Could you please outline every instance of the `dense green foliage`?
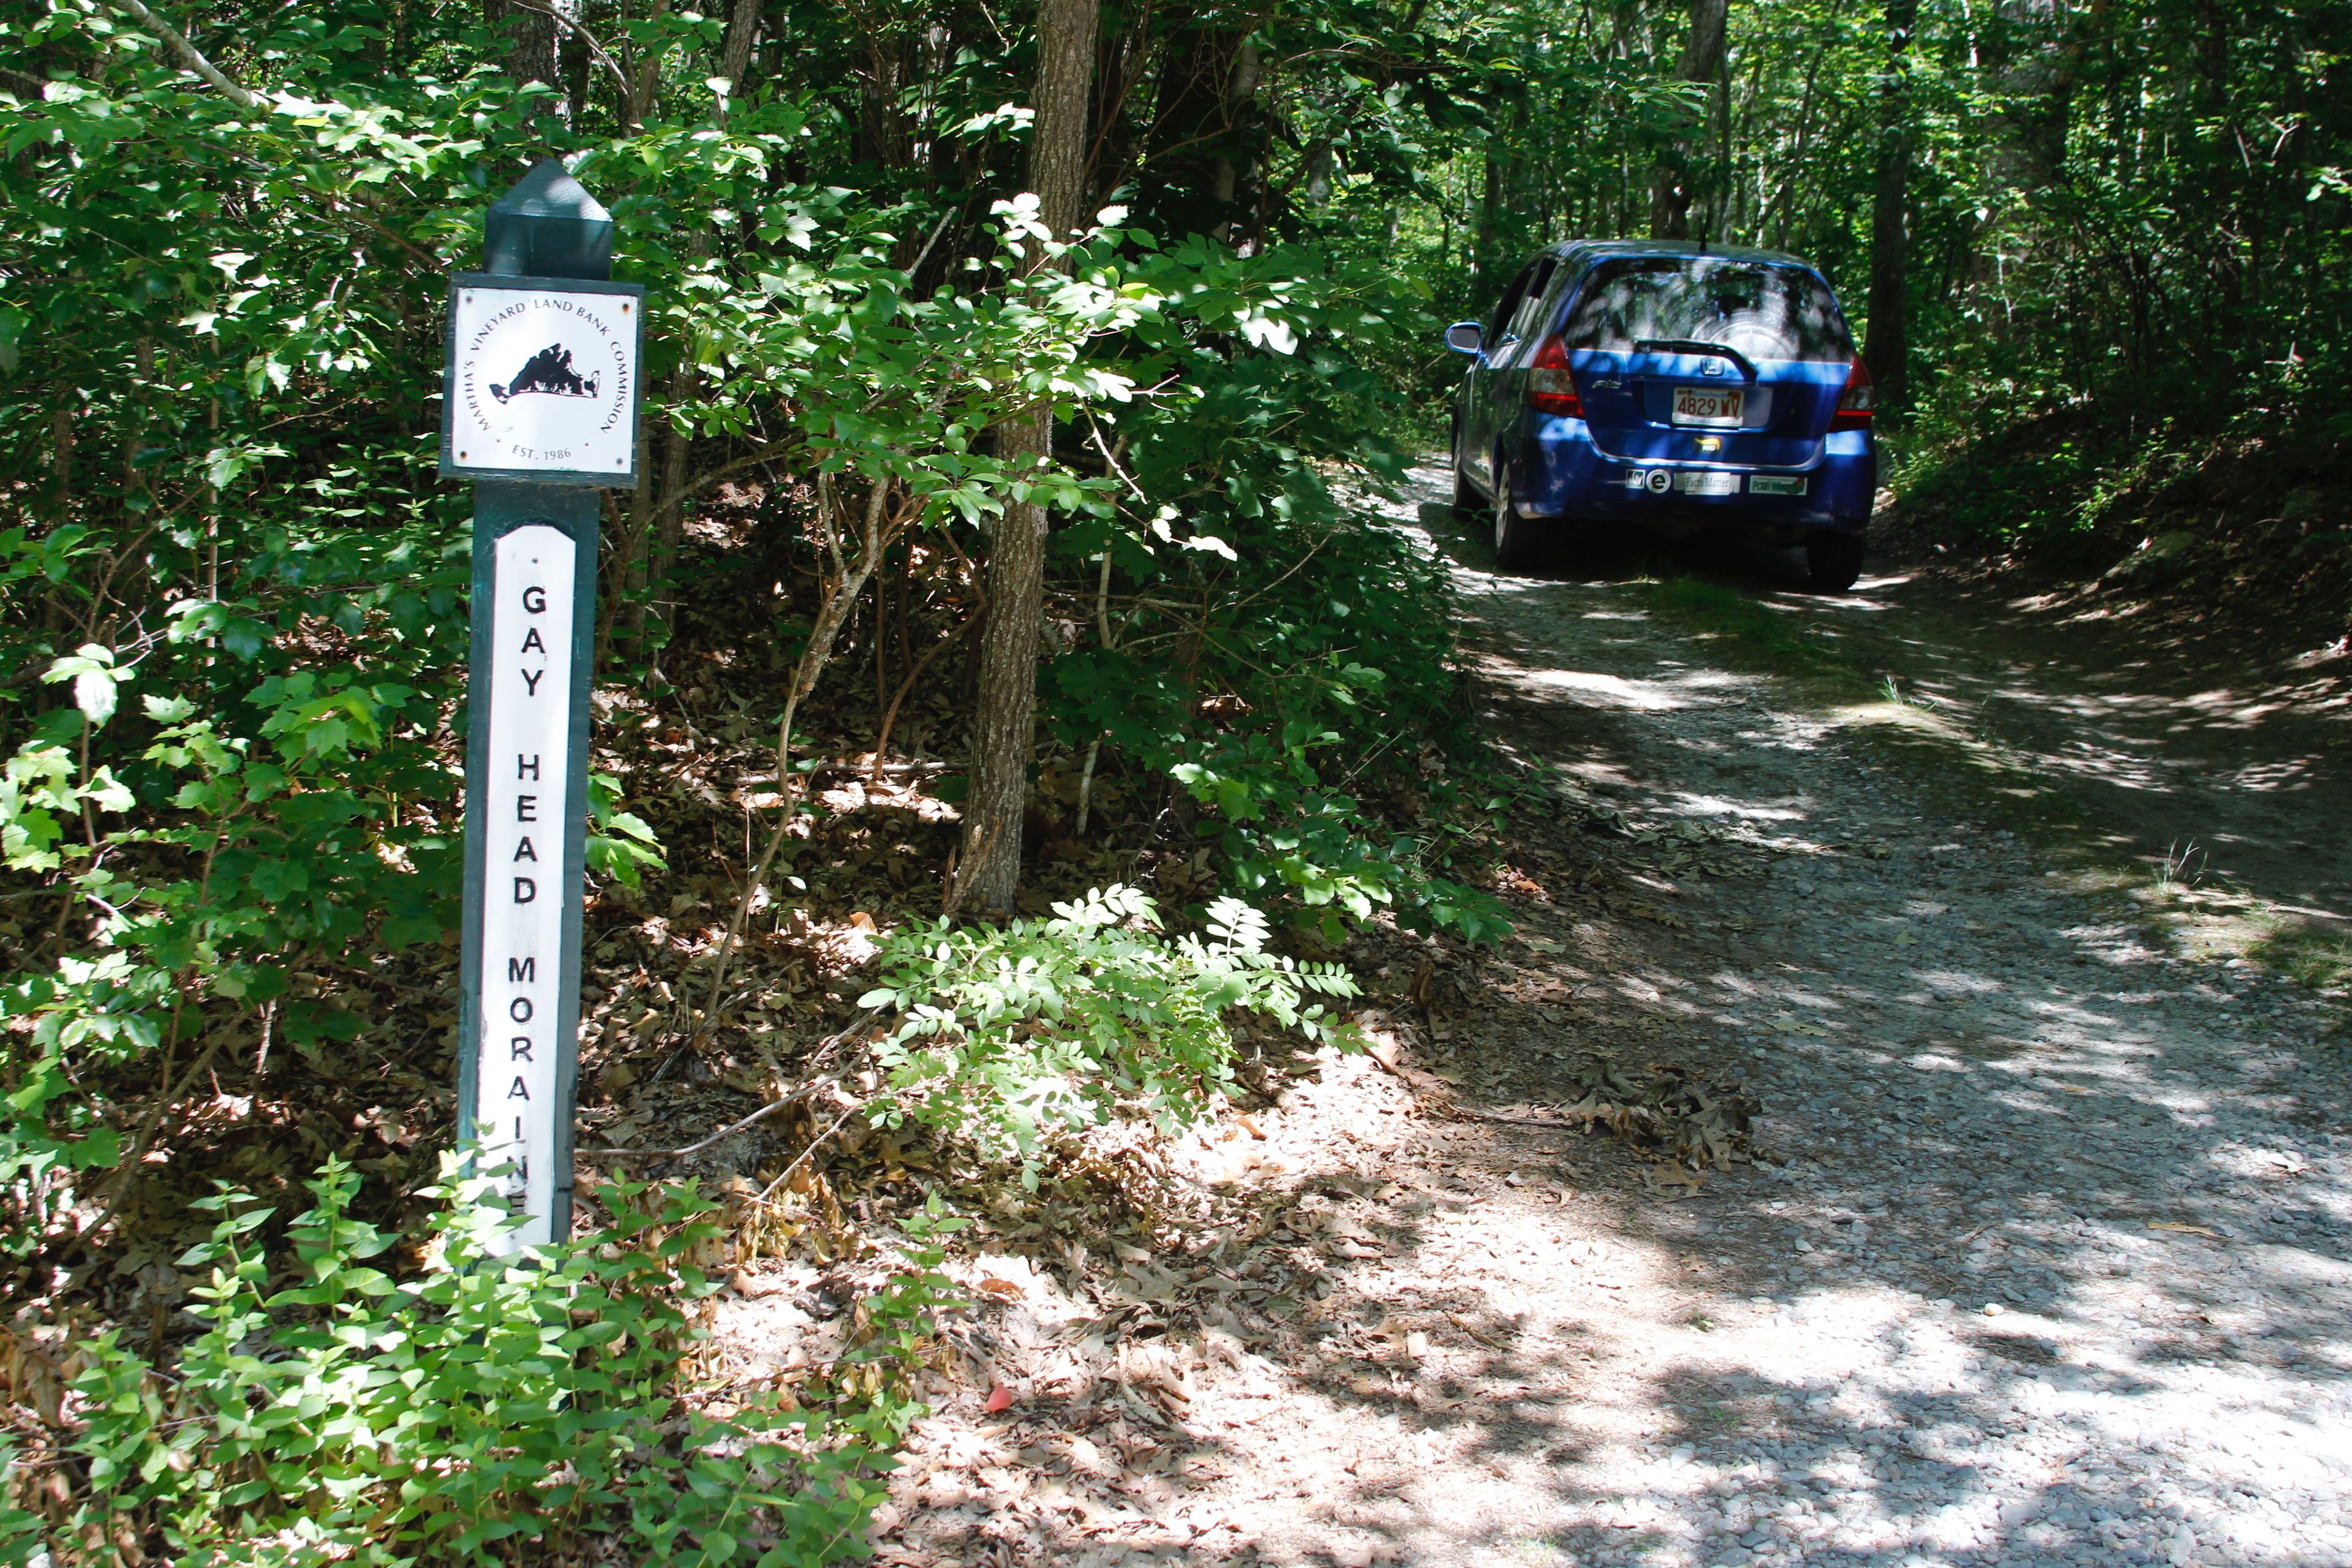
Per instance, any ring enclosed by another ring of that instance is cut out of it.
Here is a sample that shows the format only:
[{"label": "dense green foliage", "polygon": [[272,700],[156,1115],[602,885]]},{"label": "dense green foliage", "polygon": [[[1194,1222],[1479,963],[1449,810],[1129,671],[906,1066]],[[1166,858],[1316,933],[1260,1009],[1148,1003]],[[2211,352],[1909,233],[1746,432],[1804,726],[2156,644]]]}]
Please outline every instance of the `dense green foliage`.
[{"label": "dense green foliage", "polygon": [[[1452,686],[1438,577],[1394,540],[1365,531],[1333,489],[1349,466],[1395,475],[1394,399],[1359,352],[1394,331],[1394,280],[1304,246],[1235,246],[1112,215],[1056,274],[1026,269],[1044,236],[1020,195],[1017,94],[968,57],[921,98],[839,102],[841,52],[868,43],[849,17],[814,9],[766,28],[755,83],[710,84],[721,22],[672,8],[592,18],[597,69],[562,90],[522,79],[508,37],[459,7],[236,9],[176,17],[250,99],[190,76],[179,48],[108,5],[66,0],[0,24],[13,66],[0,83],[0,395],[5,745],[8,1060],[0,1177],[12,1295],[60,1302],[110,1264],[101,1305],[168,1289],[145,1231],[171,1207],[164,1160],[195,1134],[183,1097],[199,1080],[257,1093],[332,1153],[352,1079],[446,1084],[446,1047],[383,1005],[446,970],[456,926],[467,498],[431,475],[444,275],[474,260],[485,203],[542,153],[561,153],[616,216],[616,273],[650,289],[645,483],[609,507],[599,651],[607,680],[663,690],[686,596],[742,590],[695,555],[697,510],[748,484],[782,576],[752,666],[798,658],[822,606],[841,518],[880,516],[922,609],[971,603],[939,574],[985,551],[985,526],[1017,484],[1055,506],[1071,637],[1045,682],[1059,780],[1100,752],[1097,830],[1208,841],[1208,877],[1300,912],[1477,922],[1477,899],[1444,879],[1451,835],[1421,815]],[[587,1254],[541,1281],[446,1270],[311,1299],[236,1282],[173,1320],[170,1409],[137,1393],[150,1369],[119,1339],[77,1395],[123,1412],[66,1458],[97,1516],[123,1506],[123,1539],[200,1553],[251,1531],[293,1531],[324,1552],[407,1530],[373,1488],[457,1466],[415,1521],[495,1520],[466,1500],[531,1468],[479,1468],[474,1436],[515,1416],[488,1384],[442,1427],[383,1420],[369,1403],[401,1374],[380,1343],[461,1345],[476,1308],[561,1324]],[[313,1378],[349,1402],[341,1449],[318,1472],[245,1474],[234,1415]],[[662,1373],[588,1339],[528,1347],[527,1363],[639,1424]],[[609,780],[595,792],[599,879],[659,882],[660,854]],[[990,426],[1040,397],[1066,415],[1064,463],[1015,476],[993,456]],[[1141,1005],[1209,1008],[1181,1103],[1219,1081],[1220,1010],[1286,1008],[1265,978]],[[239,1223],[232,1282],[317,1226]],[[580,1492],[581,1515],[642,1514],[612,1472]],[[430,1242],[428,1194],[415,1187],[376,1210]],[[1382,827],[1362,789],[1401,776],[1414,810]],[[688,1510],[666,1516],[717,1562],[728,1529]],[[268,1318],[290,1360],[226,1354]],[[919,118],[926,158],[872,120]],[[481,1536],[448,1548],[509,1558],[525,1543]],[[370,1164],[410,1172],[404,1142]],[[631,1486],[698,1484],[656,1468]],[[878,613],[847,651],[873,653]]]},{"label": "dense green foliage", "polygon": [[1759,0],[1731,4],[1720,74],[1706,85],[1670,80],[1687,25],[1683,5],[1596,5],[1489,14],[1498,73],[1486,136],[1432,169],[1441,200],[1403,209],[1403,237],[1454,310],[1481,310],[1517,257],[1547,238],[1645,232],[1651,163],[1672,159],[1689,180],[1691,237],[1791,249],[1825,268],[1859,327],[1865,325],[1877,154],[1893,120],[1912,151],[1901,172],[1913,380],[1931,430],[1988,433],[2089,397],[2116,405],[2116,422],[2200,409],[2227,417],[2256,405],[2336,422],[2352,305],[2352,197],[2344,170],[2352,163],[2352,7],[2329,0],[2247,9],[2176,0],[2096,0],[2079,6],[1920,0],[1906,48],[1892,47],[1888,6],[1840,0]]},{"label": "dense green foliage", "polygon": [[[2243,548],[2322,556],[2347,420],[2352,2],[2238,9],[2194,0],[1636,0],[1104,9],[1084,184],[1101,226],[1058,242],[1024,191],[1035,8],[604,0],[278,6],[207,0],[144,21],[129,0],[35,0],[0,16],[0,1294],[37,1319],[154,1325],[144,1354],[118,1332],[84,1372],[56,1552],[237,1551],[240,1532],[288,1532],[289,1552],[393,1549],[524,1561],[527,1541],[480,1536],[554,1450],[489,1463],[473,1443],[526,1366],[621,1434],[676,1394],[667,1331],[607,1343],[568,1325],[582,1291],[655,1298],[577,1250],[535,1276],[470,1270],[425,1162],[451,1137],[450,989],[466,691],[467,497],[433,474],[446,274],[477,260],[483,207],[541,155],[558,155],[614,212],[616,274],[649,289],[642,482],[604,506],[592,879],[604,931],[680,922],[721,888],[736,924],[662,941],[627,981],[671,1007],[609,1060],[768,1055],[728,956],[753,906],[845,920],[860,896],[757,859],[752,818],[838,826],[782,789],[782,770],[902,765],[934,804],[956,799],[991,526],[1017,500],[1053,510],[1029,908],[1093,883],[1139,883],[996,931],[931,924],[943,846],[875,842],[856,855],[891,866],[883,1110],[1031,1164],[1059,1133],[1119,1113],[1182,1121],[1225,1086],[1239,1020],[1322,1029],[1301,989],[1345,997],[1344,973],[1274,956],[1287,942],[1321,957],[1371,919],[1475,940],[1494,934],[1444,566],[1356,502],[1402,478],[1454,370],[1436,326],[1486,309],[1522,255],[1549,239],[1667,229],[1807,255],[1907,385],[1901,474],[1941,527],[1984,539],[2126,533],[2147,497],[2231,462],[2225,510],[2278,452],[2295,488]],[[229,1173],[259,1194],[210,1246],[216,1283],[184,1311],[163,1291],[184,1158],[251,1108],[305,1163],[371,1151],[363,1193],[335,1167],[299,1222],[287,1170],[240,1146]],[[740,1552],[726,1521],[641,1501],[698,1473],[637,1451],[572,1483],[573,1518],[673,1522],[715,1562]],[[245,1456],[296,1381],[333,1406],[340,1446],[312,1475]],[[384,1416],[385,1377],[454,1380],[440,1426]],[[1056,416],[1049,463],[1008,465],[992,432],[1043,405]],[[469,1312],[539,1324],[468,1372]],[[715,782],[679,758],[709,731],[755,737]],[[403,1277],[359,1267],[399,1231],[436,1258]],[[423,1469],[461,1478],[425,1499],[385,1500]],[[817,689],[781,736],[796,664]]]},{"label": "dense green foliage", "polygon": [[[44,1499],[58,1544],[100,1556],[160,1535],[173,1562],[190,1564],[495,1563],[519,1544],[564,1551],[587,1530],[618,1529],[634,1561],[685,1564],[817,1564],[862,1554],[861,1529],[880,1489],[860,1475],[911,1411],[888,1398],[861,1405],[840,1433],[808,1414],[754,1409],[719,1419],[680,1409],[677,1367],[692,1337],[681,1305],[716,1289],[691,1259],[714,1234],[708,1203],[682,1194],[650,1212],[631,1185],[603,1192],[614,1221],[548,1266],[492,1261],[486,1178],[459,1179],[453,1156],[431,1197],[446,1203],[418,1273],[401,1280],[371,1265],[399,1239],[350,1215],[359,1176],[334,1161],[310,1185],[315,1205],[291,1221],[292,1279],[284,1284],[255,1238],[271,1212],[227,1192],[200,1204],[223,1217],[181,1264],[207,1272],[190,1312],[204,1325],[165,1377],[113,1330],[79,1349],[73,1391],[88,1418],[68,1452],[81,1463],[82,1485]],[[887,1361],[891,1320],[920,1311],[940,1285],[937,1247],[919,1244],[855,1363]],[[0,1511],[0,1534],[28,1542],[36,1521]]]},{"label": "dense green foliage", "polygon": [[[567,148],[619,218],[619,272],[653,289],[654,479],[617,508],[603,643],[616,677],[658,662],[681,510],[738,473],[884,497],[908,531],[969,531],[1011,485],[982,437],[1003,410],[1040,394],[1083,411],[1097,459],[1034,481],[1076,520],[1063,538],[1075,570],[1105,554],[1120,575],[1117,636],[1056,668],[1055,727],[1073,744],[1097,732],[1148,769],[1212,769],[1244,885],[1359,913],[1399,897],[1449,919],[1470,903],[1424,873],[1417,840],[1372,856],[1362,809],[1309,759],[1343,740],[1396,747],[1441,712],[1447,682],[1433,580],[1348,520],[1316,459],[1381,457],[1382,395],[1341,345],[1389,331],[1379,281],[1335,277],[1306,250],[1257,255],[1107,228],[1066,279],[1003,266],[1039,238],[1018,202],[952,208],[971,281],[918,293],[905,236],[943,232],[929,208],[793,174],[816,159],[845,168],[844,121],[784,85],[728,105],[691,77],[617,117],[551,114],[544,94],[478,64],[488,36],[463,13],[411,15],[413,75],[381,72],[382,34],[317,12],[271,14],[228,63],[289,82],[272,108],[248,111],[190,84],[140,35],[114,31],[104,6],[65,5],[13,36],[55,79],[9,111],[8,388],[12,595],[0,631],[12,668],[7,840],[12,867],[56,892],[54,925],[15,927],[32,960],[8,1006],[35,1028],[5,1154],[27,1212],[68,1213],[76,1169],[115,1166],[122,1132],[92,1078],[264,1028],[297,1047],[363,1026],[328,984],[287,996],[288,984],[454,929],[456,736],[461,732],[465,498],[428,477],[442,271],[470,258],[484,198],[532,147]],[[708,25],[681,12],[629,27],[641,64],[688,70]],[[609,804],[602,863],[630,871],[633,818]],[[985,118],[941,127],[984,157],[998,132]],[[1372,654],[1366,627],[1414,626],[1413,640]],[[1196,704],[1229,693],[1220,723],[1202,725]],[[11,1230],[19,1252],[45,1245],[38,1224]]]},{"label": "dense green foliage", "polygon": [[1114,886],[1054,907],[1054,919],[978,931],[913,928],[896,934],[883,954],[884,982],[860,1001],[902,1012],[905,1021],[877,1053],[896,1100],[882,1115],[891,1124],[909,1118],[971,1141],[988,1153],[1018,1158],[1030,1183],[1053,1142],[1129,1110],[1171,1132],[1195,1120],[1234,1084],[1230,1016],[1254,1016],[1320,1040],[1333,1032],[1316,994],[1344,1000],[1357,988],[1339,964],[1299,963],[1265,951],[1270,931],[1263,915],[1239,900],[1221,898],[1208,906],[1205,935],[1161,939],[1154,903],[1134,888]]}]

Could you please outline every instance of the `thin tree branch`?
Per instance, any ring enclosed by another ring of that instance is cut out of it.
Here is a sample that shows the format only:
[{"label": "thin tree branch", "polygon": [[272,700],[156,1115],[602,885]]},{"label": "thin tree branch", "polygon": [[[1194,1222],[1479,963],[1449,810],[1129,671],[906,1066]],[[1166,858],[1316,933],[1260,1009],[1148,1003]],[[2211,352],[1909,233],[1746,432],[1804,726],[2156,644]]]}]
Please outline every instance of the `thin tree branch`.
[{"label": "thin tree branch", "polygon": [[866,1107],[863,1101],[845,1108],[829,1127],[812,1140],[800,1154],[784,1168],[751,1203],[761,1205],[767,1205],[772,1194],[791,1177],[853,1115]]},{"label": "thin tree branch", "polygon": [[209,1066],[223,1044],[218,1037],[184,1071],[175,1085],[167,1086],[143,1120],[126,1157],[120,1162],[113,1175],[101,1190],[102,1205],[97,1217],[75,1235],[73,1243],[85,1250],[94,1248],[99,1232],[112,1220],[129,1193],[132,1176],[142,1168],[146,1153],[165,1113],[187,1093],[198,1074]]},{"label": "thin tree branch", "polygon": [[[716,952],[702,1017],[688,1036],[690,1045],[716,1027],[718,1007],[731,957],[772,863],[797,816],[798,791],[790,766],[790,737],[798,705],[811,691],[832,656],[833,647],[856,598],[879,566],[884,550],[898,533],[898,520],[884,526],[892,482],[877,479],[869,492],[855,564],[842,563],[832,502],[820,500],[827,544],[840,573],[824,601],[795,673],[779,727],[776,752],[780,816],[751,873]],[[831,488],[821,477],[820,497],[830,496]]]},{"label": "thin tree branch", "polygon": [[444,268],[443,260],[362,211],[356,199],[346,202],[347,215],[383,238],[394,244],[428,268],[437,272]]},{"label": "thin tree branch", "polygon": [[886,771],[885,758],[887,742],[896,718],[904,701],[913,689],[919,679],[939,653],[961,640],[961,633],[951,632],[926,650],[899,685],[878,727],[869,778],[878,784]]},{"label": "thin tree branch", "polygon": [[511,5],[551,17],[573,36],[577,37],[614,78],[621,94],[625,123],[634,126],[638,121],[634,87],[626,73],[616,60],[574,16],[529,0],[506,0]]},{"label": "thin tree branch", "polygon": [[268,110],[267,101],[233,80],[211,63],[184,36],[171,26],[141,0],[108,0],[117,9],[131,16],[170,47],[191,71],[223,93],[241,108],[254,112]]},{"label": "thin tree branch", "polygon": [[[644,1150],[613,1147],[594,1148],[576,1151],[580,1158],[666,1159],[681,1158],[701,1152],[750,1127],[768,1116],[799,1101],[821,1089],[838,1084],[837,1075],[806,1083],[703,1139],[681,1148]],[[808,1060],[813,1063],[822,1059],[827,1053],[868,1026],[880,1014],[880,1008],[871,1008],[811,1051]]]}]

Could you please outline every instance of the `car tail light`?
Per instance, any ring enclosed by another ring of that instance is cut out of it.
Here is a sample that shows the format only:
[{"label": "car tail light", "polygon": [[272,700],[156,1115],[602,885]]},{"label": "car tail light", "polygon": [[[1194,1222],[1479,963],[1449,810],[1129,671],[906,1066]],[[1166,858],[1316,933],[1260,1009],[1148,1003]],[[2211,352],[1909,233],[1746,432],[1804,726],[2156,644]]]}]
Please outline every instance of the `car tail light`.
[{"label": "car tail light", "polygon": [[1871,428],[1874,401],[1874,391],[1872,377],[1863,360],[1858,355],[1852,360],[1847,379],[1829,426],[1830,432]]},{"label": "car tail light", "polygon": [[1568,357],[1561,338],[1556,335],[1544,341],[1529,368],[1528,404],[1537,412],[1578,417],[1583,415],[1580,400],[1570,375]]}]

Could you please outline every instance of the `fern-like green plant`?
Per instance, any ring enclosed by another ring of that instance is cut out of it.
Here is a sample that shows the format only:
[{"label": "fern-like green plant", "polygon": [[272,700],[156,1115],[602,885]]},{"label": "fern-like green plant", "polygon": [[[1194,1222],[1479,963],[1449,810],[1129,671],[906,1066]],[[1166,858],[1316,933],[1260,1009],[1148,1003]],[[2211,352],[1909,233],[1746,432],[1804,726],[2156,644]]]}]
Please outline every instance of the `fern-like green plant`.
[{"label": "fern-like green plant", "polygon": [[[79,1421],[58,1489],[11,1485],[0,1499],[0,1563],[22,1563],[41,1550],[69,1568],[125,1561],[124,1542],[192,1568],[489,1568],[616,1535],[629,1561],[671,1568],[812,1568],[866,1554],[863,1529],[884,1490],[875,1473],[918,1406],[884,1395],[829,1424],[812,1413],[751,1406],[720,1419],[681,1404],[679,1363],[693,1336],[684,1304],[715,1287],[691,1262],[715,1205],[691,1192],[618,1183],[603,1190],[615,1223],[575,1244],[497,1258],[491,1176],[466,1177],[448,1155],[436,1195],[443,1204],[425,1268],[404,1280],[369,1265],[398,1238],[350,1215],[359,1175],[336,1158],[309,1184],[316,1203],[290,1225],[294,1268],[288,1278],[257,1244],[270,1210],[226,1189],[203,1204],[221,1215],[212,1238],[180,1260],[208,1274],[191,1310],[206,1329],[167,1369],[152,1364],[111,1328],[86,1346],[71,1389]],[[877,1307],[900,1336],[945,1285],[924,1232],[908,1273]]]},{"label": "fern-like green plant", "polygon": [[898,931],[884,947],[884,979],[860,1005],[898,1010],[902,1021],[877,1050],[892,1092],[875,1108],[881,1125],[911,1121],[971,1140],[987,1157],[1020,1160],[1024,1182],[1034,1186],[1051,1135],[1081,1131],[1122,1111],[1144,1114],[1169,1132],[1194,1121],[1232,1086],[1234,1038],[1228,1020],[1253,1014],[1317,1039],[1349,1039],[1314,996],[1339,999],[1359,994],[1354,979],[1338,963],[1303,963],[1266,951],[1269,923],[1256,909],[1228,897],[1208,906],[1205,935],[1165,936],[1154,901],[1134,887],[1117,884],[1053,906],[1052,919],[958,931],[938,923]]}]

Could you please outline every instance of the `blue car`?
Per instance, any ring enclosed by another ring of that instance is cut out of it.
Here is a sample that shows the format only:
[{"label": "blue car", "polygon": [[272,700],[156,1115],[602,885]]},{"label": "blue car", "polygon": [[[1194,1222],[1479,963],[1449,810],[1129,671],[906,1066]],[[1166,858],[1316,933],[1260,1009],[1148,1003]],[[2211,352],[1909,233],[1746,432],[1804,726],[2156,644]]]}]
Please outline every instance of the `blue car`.
[{"label": "blue car", "polygon": [[1526,570],[1548,549],[1608,521],[1631,521],[1669,539],[1729,529],[1772,546],[1803,546],[1815,588],[1842,593],[1858,578],[1876,484],[1872,384],[1832,292],[1819,273],[1798,258],[1774,252],[1666,241],[1572,241],[1552,247],[1525,265],[1486,322],[1454,323],[1446,342],[1474,361],[1454,402],[1452,449],[1457,508],[1491,512],[1496,554],[1507,570]]}]

